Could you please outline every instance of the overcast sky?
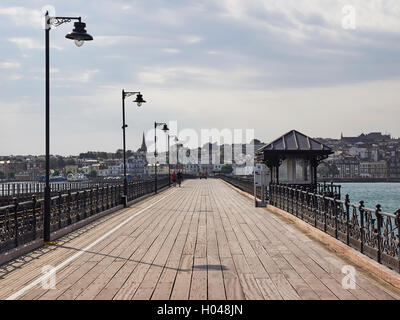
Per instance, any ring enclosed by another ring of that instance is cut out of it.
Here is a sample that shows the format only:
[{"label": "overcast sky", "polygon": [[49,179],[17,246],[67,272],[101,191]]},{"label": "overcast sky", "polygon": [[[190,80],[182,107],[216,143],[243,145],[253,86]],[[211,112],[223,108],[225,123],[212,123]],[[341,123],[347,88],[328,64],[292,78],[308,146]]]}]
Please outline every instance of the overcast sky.
[{"label": "overcast sky", "polygon": [[[148,102],[140,108],[127,99],[127,148],[137,149],[140,145],[143,131],[151,129],[154,121],[178,120],[179,129],[223,128],[254,128],[256,137],[267,142],[293,128],[314,137],[340,137],[341,131],[347,136],[373,131],[387,132],[400,137],[400,2],[396,0],[195,0],[165,0],[115,1],[108,0],[30,1],[2,0],[0,6],[0,27],[2,31],[0,57],[0,154],[44,154],[44,33],[41,22],[41,10],[44,5],[54,5],[57,16],[81,16],[94,40],[79,48],[64,36],[72,30],[73,24],[66,24],[51,30],[51,153],[67,155],[91,150],[114,151],[122,146],[121,121],[121,89],[141,91]],[[342,10],[344,5],[353,5],[356,10],[356,29],[344,29],[342,23],[345,16]]]}]

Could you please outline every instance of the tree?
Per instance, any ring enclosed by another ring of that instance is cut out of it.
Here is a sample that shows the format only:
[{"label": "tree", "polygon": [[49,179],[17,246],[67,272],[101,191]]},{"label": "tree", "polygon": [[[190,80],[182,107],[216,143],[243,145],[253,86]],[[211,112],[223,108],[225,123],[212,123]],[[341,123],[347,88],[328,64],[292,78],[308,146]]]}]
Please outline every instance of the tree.
[{"label": "tree", "polygon": [[339,175],[339,171],[336,165],[332,163],[330,166],[330,174],[332,178],[338,175]]},{"label": "tree", "polygon": [[65,167],[65,162],[63,157],[58,157],[57,161],[57,165],[59,169],[61,169]]},{"label": "tree", "polygon": [[15,172],[11,171],[8,173],[8,178],[10,179],[14,179],[15,177]]},{"label": "tree", "polygon": [[330,173],[329,166],[327,163],[321,163],[318,167],[317,171],[321,177],[329,177]]},{"label": "tree", "polygon": [[71,165],[75,165],[76,163],[76,161],[74,159],[70,158],[71,159],[66,159],[65,162],[65,166]]},{"label": "tree", "polygon": [[329,177],[333,178],[338,175],[339,175],[339,171],[337,167],[334,163],[322,163],[317,169],[319,174],[323,177]]},{"label": "tree", "polygon": [[122,149],[118,149],[115,154],[115,158],[119,159],[123,158],[123,151]]},{"label": "tree", "polygon": [[0,171],[0,179],[5,179],[5,176],[4,172]]},{"label": "tree", "polygon": [[57,169],[58,167],[58,159],[55,157],[51,157],[50,160],[50,169]]},{"label": "tree", "polygon": [[89,174],[89,177],[92,178],[96,178],[97,176],[97,171],[96,170],[92,170]]},{"label": "tree", "polygon": [[55,171],[54,169],[53,176],[57,176],[60,175],[60,171],[56,169]]},{"label": "tree", "polygon": [[232,173],[233,171],[232,165],[228,164],[226,164],[222,166],[221,169],[221,173],[228,174]]}]

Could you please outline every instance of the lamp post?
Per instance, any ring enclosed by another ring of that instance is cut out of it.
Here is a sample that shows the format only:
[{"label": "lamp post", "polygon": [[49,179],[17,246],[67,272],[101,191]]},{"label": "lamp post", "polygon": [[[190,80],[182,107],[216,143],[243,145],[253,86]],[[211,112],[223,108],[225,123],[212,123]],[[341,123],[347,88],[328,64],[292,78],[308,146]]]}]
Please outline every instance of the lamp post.
[{"label": "lamp post", "polygon": [[170,130],[169,129],[166,123],[162,123],[154,122],[154,131],[155,137],[154,135],[155,149],[154,153],[155,159],[155,193],[156,195],[158,190],[157,183],[157,155],[158,157],[157,150],[157,127],[162,126],[164,127],[162,129],[165,133]]},{"label": "lamp post", "polygon": [[169,187],[171,186],[171,179],[170,162],[170,136],[168,132],[167,137],[167,144],[168,148],[167,155],[168,171],[168,175]]},{"label": "lamp post", "polygon": [[184,145],[182,144],[180,144],[179,141],[178,137],[175,135],[171,135],[171,137],[174,137],[174,141],[178,144],[176,144],[177,146],[176,155],[177,159],[176,168],[179,169],[178,167],[179,163],[179,147]]},{"label": "lamp post", "polygon": [[125,121],[125,98],[136,94],[136,98],[133,102],[137,103],[137,106],[141,108],[142,104],[146,102],[143,98],[142,94],[139,92],[128,92],[123,89],[122,92],[122,105],[123,127],[122,125],[123,133],[123,155],[124,177],[124,190],[123,203],[125,207],[127,206],[128,186],[127,180],[126,159],[126,137],[125,130],[128,126]]},{"label": "lamp post", "polygon": [[79,47],[83,45],[85,41],[93,40],[93,37],[85,31],[86,24],[81,21],[81,17],[50,17],[48,12],[46,12],[45,17],[45,107],[45,111],[46,115],[45,126],[46,166],[46,174],[44,196],[44,213],[43,222],[44,242],[46,243],[50,242],[51,203],[50,190],[50,34],[51,26],[57,27],[65,23],[71,22],[73,20],[78,20],[74,24],[74,28],[72,32],[66,35],[67,40],[68,39],[74,40],[76,45]]}]

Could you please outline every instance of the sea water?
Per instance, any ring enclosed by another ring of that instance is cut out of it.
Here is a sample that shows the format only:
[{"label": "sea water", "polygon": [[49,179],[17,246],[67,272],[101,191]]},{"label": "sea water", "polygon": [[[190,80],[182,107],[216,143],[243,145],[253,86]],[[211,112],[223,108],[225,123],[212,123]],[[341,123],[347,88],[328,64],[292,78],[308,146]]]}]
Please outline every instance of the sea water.
[{"label": "sea water", "polygon": [[349,194],[351,203],[358,204],[360,200],[364,200],[364,206],[375,210],[376,205],[379,204],[382,206],[382,211],[390,213],[394,213],[396,210],[400,209],[400,183],[339,183],[342,187],[341,192],[343,201],[346,194]]}]

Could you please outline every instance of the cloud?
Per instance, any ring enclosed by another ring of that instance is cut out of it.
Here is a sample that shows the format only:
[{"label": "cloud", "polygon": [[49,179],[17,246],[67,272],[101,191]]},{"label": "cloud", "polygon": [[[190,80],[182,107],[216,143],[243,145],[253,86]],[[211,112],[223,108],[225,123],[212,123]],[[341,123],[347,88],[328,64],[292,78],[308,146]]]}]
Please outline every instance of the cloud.
[{"label": "cloud", "polygon": [[104,47],[117,45],[126,43],[137,42],[141,40],[143,40],[143,38],[137,36],[133,36],[125,35],[123,36],[111,35],[109,36],[95,36],[95,41],[92,42],[91,45],[99,47]]},{"label": "cloud", "polygon": [[183,41],[184,42],[188,44],[195,44],[200,42],[203,41],[203,38],[199,36],[195,35],[190,35],[186,36],[183,36],[181,37]]},{"label": "cloud", "polygon": [[[60,76],[54,76],[52,80],[53,81],[55,82],[57,87],[59,88],[66,87],[70,87],[75,84],[78,83],[82,84],[83,83],[89,83],[94,79],[95,75],[99,73],[101,71],[98,69],[94,69],[90,70],[86,70],[82,72],[76,73],[72,75]],[[53,70],[52,74],[53,73],[58,74],[58,69]]]},{"label": "cloud", "polygon": [[180,52],[180,50],[175,48],[165,48],[161,50],[165,53],[172,54],[176,54]]},{"label": "cloud", "polygon": [[262,77],[264,74],[255,69],[239,67],[229,69],[229,70],[219,67],[199,67],[187,65],[189,66],[153,67],[145,68],[138,72],[138,81],[147,84],[171,86],[178,86],[182,88],[186,88],[197,87],[203,90],[211,89],[216,87],[225,88],[229,87],[234,88],[245,88],[250,79]]},{"label": "cloud", "polygon": [[44,47],[43,43],[35,39],[26,37],[24,38],[10,38],[9,41],[15,44],[22,50],[42,50],[45,48]]},{"label": "cloud", "polygon": [[0,69],[9,69],[20,68],[21,64],[18,62],[4,61],[6,62],[0,62]]},{"label": "cloud", "polygon": [[23,7],[4,7],[0,9],[0,15],[5,15],[14,22],[16,26],[25,26],[32,27],[38,29],[42,27],[43,17],[40,10],[35,10]]},{"label": "cloud", "polygon": [[209,50],[205,52],[206,54],[211,55],[217,55],[221,54],[221,52],[214,50]]},{"label": "cloud", "polygon": [[[34,38],[22,37],[19,38],[12,38],[8,39],[10,42],[16,44],[19,48],[21,50],[44,50],[44,43]],[[55,44],[50,44],[50,47],[57,50],[61,50],[64,48],[60,46]]]},{"label": "cloud", "polygon": [[[398,124],[399,113],[400,53],[400,4],[398,0],[324,0],[250,0],[153,1],[100,0],[86,2],[77,12],[71,7],[58,13],[69,15],[82,14],[88,23],[88,30],[94,37],[94,41],[78,50],[64,39],[65,33],[71,31],[72,25],[61,27],[65,30],[52,37],[51,45],[65,45],[64,50],[52,53],[52,90],[52,98],[55,120],[52,133],[59,153],[74,153],[93,148],[115,150],[119,147],[121,114],[119,105],[121,88],[130,87],[143,91],[147,104],[139,112],[128,110],[135,114],[130,119],[128,143],[140,146],[141,132],[150,127],[156,113],[162,119],[177,119],[184,127],[255,127],[258,139],[269,140],[289,129],[296,128],[316,136],[339,136],[341,131],[357,134],[368,130],[389,131],[394,135],[400,135]],[[20,0],[18,6],[27,7],[17,11],[16,0],[3,0],[0,10],[0,25],[7,34],[0,51],[1,100],[14,103],[22,90],[31,102],[43,103],[43,35],[39,13],[34,7],[39,1]],[[41,121],[31,119],[24,110],[15,109],[17,119],[30,124],[31,139],[28,144],[22,132],[13,133],[13,137],[0,125],[3,152],[32,150],[35,141],[42,141]],[[356,30],[344,30],[341,25],[343,16],[342,7],[352,3],[356,8]],[[11,105],[0,103],[0,114]],[[326,116],[328,109],[329,121],[338,125],[327,127]],[[279,123],[267,119],[286,119]],[[7,115],[2,122],[12,121]],[[91,121],[96,111],[96,122]],[[42,106],[36,111],[44,112]]]},{"label": "cloud", "polygon": [[77,81],[84,83],[86,83],[90,82],[93,78],[99,71],[98,69],[93,69],[95,70],[88,70],[84,72],[78,76]]}]

